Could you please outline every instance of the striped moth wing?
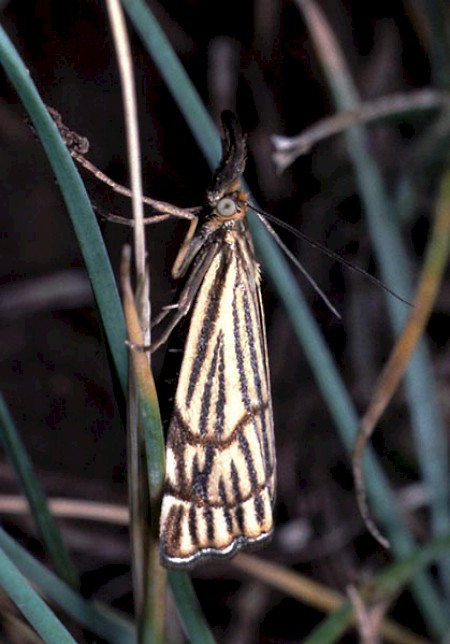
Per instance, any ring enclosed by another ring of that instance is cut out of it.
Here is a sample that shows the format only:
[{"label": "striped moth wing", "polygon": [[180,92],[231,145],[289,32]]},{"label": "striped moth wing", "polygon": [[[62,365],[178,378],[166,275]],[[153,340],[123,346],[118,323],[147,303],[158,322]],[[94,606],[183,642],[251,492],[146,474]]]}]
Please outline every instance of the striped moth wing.
[{"label": "striped moth wing", "polygon": [[272,409],[264,320],[259,284],[260,277],[246,218],[246,196],[240,188],[239,181],[245,165],[246,143],[234,115],[227,111],[222,117],[224,128],[223,157],[207,195],[207,203],[175,262],[173,277],[179,277],[190,271],[179,301],[179,308],[171,328],[190,310],[191,316],[167,439],[166,452],[166,475],[160,521],[161,562],[169,568],[189,568],[204,560],[232,557],[239,549],[258,545],[271,537],[273,527],[272,510],[275,492],[275,456]]}]

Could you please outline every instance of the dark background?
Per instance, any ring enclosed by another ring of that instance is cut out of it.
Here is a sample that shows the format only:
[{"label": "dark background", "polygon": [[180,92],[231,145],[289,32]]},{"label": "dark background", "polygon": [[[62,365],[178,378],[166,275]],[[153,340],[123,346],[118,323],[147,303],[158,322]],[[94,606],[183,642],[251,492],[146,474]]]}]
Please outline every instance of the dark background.
[{"label": "dark background", "polygon": [[[48,494],[126,503],[125,432],[115,399],[113,383],[94,304],[81,256],[65,207],[41,147],[25,123],[25,113],[8,81],[0,74],[0,326],[0,377],[2,391]],[[321,143],[279,177],[271,160],[271,133],[295,134],[333,111],[331,99],[300,14],[292,2],[188,2],[149,3],[216,122],[222,108],[235,109],[249,137],[249,159],[246,177],[260,205],[369,272],[377,274],[368,233],[343,139],[339,136]],[[377,570],[390,559],[365,532],[355,503],[349,458],[339,438],[283,310],[268,284],[264,284],[279,471],[276,538],[260,555],[287,565],[339,591]],[[66,124],[90,140],[89,159],[117,181],[128,184],[122,109],[115,56],[103,3],[95,0],[3,2],[2,23],[24,60],[45,102],[60,111]],[[320,4],[342,46],[363,100],[438,83],[431,78],[429,30],[418,2],[328,0]],[[289,235],[280,234],[342,314],[340,323],[306,285],[304,289],[357,408],[363,412],[376,377],[392,346],[384,303],[385,293]],[[177,108],[135,34],[131,34],[139,102],[145,192],[151,196],[186,207],[201,204],[211,174]],[[299,642],[322,618],[322,614],[244,577],[227,564],[201,568],[196,575],[196,587],[206,615],[220,642]],[[131,608],[127,530],[66,521],[65,533],[83,573],[84,591],[122,607]],[[384,417],[373,441],[394,484],[408,485],[418,478],[401,390]],[[436,115],[428,114],[370,128],[371,147],[388,184],[393,190],[415,144]],[[148,230],[154,312],[172,300],[174,286],[169,271],[185,227],[167,222]],[[402,230],[413,271],[419,272],[442,161],[438,157],[422,179],[417,209]],[[448,283],[444,287],[428,330],[443,394],[448,388]],[[128,217],[130,204],[87,176],[85,181],[95,203]],[[117,272],[121,247],[131,237],[127,228],[100,222],[113,266]],[[406,592],[398,601],[395,616],[419,632],[424,628]],[[9,464],[0,459],[0,482],[4,492],[18,492]],[[7,523],[15,536],[29,535],[29,524],[12,517]],[[164,350],[155,357],[155,373],[160,369]]]}]

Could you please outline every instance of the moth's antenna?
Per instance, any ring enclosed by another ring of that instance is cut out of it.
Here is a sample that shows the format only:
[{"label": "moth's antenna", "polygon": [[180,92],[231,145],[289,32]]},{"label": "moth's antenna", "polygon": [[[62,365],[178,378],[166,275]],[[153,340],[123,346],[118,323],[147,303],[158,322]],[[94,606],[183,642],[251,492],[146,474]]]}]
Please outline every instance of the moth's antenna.
[{"label": "moth's antenna", "polygon": [[304,276],[334,315],[341,321],[341,316],[329,299],[311,276],[299,261],[282,241],[276,232],[265,219],[263,215],[252,206],[249,206],[255,210],[255,214],[270,234],[276,241],[282,250]]},{"label": "moth's antenna", "polygon": [[[266,219],[285,229],[298,238],[305,241],[311,246],[319,250],[326,255],[347,268],[364,277],[369,281],[378,287],[387,292],[401,302],[411,307],[414,305],[399,295],[375,277],[342,257],[337,253],[329,249],[325,246],[309,237],[294,227],[270,214],[247,202],[246,205],[254,211],[262,222],[268,224],[263,220]],[[303,273],[305,269],[301,269]],[[278,241],[279,239],[277,234]]]}]

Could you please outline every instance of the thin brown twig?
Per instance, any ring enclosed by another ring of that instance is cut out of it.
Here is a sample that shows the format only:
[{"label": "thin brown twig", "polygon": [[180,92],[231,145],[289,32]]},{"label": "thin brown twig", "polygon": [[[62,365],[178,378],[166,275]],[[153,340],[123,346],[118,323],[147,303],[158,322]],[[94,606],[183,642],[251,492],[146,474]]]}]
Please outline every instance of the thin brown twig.
[{"label": "thin brown twig", "polygon": [[408,363],[424,332],[440,287],[450,250],[450,171],[446,171],[442,180],[441,190],[436,210],[436,217],[413,307],[404,329],[393,350],[374,388],[371,400],[365,413],[362,418],[354,447],[352,459],[356,493],[359,508],[368,529],[379,542],[386,546],[386,540],[380,534],[370,517],[366,496],[362,463],[364,450],[380,418],[395,392],[406,369]]},{"label": "thin brown twig", "polygon": [[312,147],[323,139],[336,135],[355,125],[378,121],[389,118],[393,119],[401,115],[414,112],[441,108],[450,110],[450,93],[428,88],[407,93],[398,93],[378,98],[360,105],[358,109],[339,113],[321,120],[309,127],[297,136],[289,137],[278,135],[274,135],[270,138],[274,147],[273,159],[278,173],[282,172],[300,156],[309,153]]},{"label": "thin brown twig", "polygon": [[[61,518],[91,521],[98,521],[102,523],[110,523],[118,525],[128,525],[129,519],[129,512],[127,506],[117,504],[103,503],[76,499],[58,498],[56,497],[49,500],[49,506],[53,514]],[[0,495],[0,512],[3,514],[24,515],[29,513],[29,506],[25,497],[17,495]]]}]

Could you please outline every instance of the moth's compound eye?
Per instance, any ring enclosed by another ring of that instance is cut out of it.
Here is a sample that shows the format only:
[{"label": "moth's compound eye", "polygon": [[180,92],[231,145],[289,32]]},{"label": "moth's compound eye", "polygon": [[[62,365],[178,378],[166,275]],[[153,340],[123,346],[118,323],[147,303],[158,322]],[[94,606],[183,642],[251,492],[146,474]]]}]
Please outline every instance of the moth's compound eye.
[{"label": "moth's compound eye", "polygon": [[236,203],[230,197],[225,197],[220,200],[217,204],[217,210],[218,214],[224,217],[230,217],[236,214],[237,210]]}]

